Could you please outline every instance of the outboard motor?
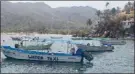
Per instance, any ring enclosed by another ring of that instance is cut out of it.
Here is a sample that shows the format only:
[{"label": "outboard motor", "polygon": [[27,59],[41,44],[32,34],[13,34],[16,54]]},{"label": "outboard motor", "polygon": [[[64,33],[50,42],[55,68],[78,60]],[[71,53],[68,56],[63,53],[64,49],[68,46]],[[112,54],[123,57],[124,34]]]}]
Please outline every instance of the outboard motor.
[{"label": "outboard motor", "polygon": [[89,61],[93,60],[93,57],[91,53],[89,52],[84,51],[83,54],[83,58],[84,56],[86,60],[87,59]]},{"label": "outboard motor", "polygon": [[75,55],[81,55],[82,56],[81,61],[82,63],[83,61],[83,53],[82,49],[79,48],[79,50],[78,48]]},{"label": "outboard motor", "polygon": [[110,46],[112,47],[113,50],[114,48],[114,46]]},{"label": "outboard motor", "polygon": [[89,53],[85,51],[83,51],[83,50],[79,48],[76,52],[75,56],[76,55],[81,55],[82,57],[81,61],[82,63],[84,58],[88,60],[89,61],[93,60],[93,56]]},{"label": "outboard motor", "polygon": [[111,45],[113,44],[104,44],[104,46],[111,47],[112,51],[114,48],[115,47]]}]

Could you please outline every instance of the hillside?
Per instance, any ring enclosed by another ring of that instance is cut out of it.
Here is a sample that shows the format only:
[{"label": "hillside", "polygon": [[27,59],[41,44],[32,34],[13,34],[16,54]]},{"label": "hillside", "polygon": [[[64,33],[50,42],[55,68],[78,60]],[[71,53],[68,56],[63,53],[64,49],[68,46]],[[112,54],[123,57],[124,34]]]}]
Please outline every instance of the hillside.
[{"label": "hillside", "polygon": [[68,29],[66,28],[73,29],[77,29],[81,27],[85,27],[86,26],[86,22],[90,17],[93,21],[97,19],[97,16],[95,15],[97,10],[91,7],[80,7],[66,7],[52,8],[48,5],[44,3],[13,3],[4,1],[2,2],[1,3],[1,30],[4,31],[16,31],[14,32],[21,31],[39,31],[43,31],[47,29]]}]

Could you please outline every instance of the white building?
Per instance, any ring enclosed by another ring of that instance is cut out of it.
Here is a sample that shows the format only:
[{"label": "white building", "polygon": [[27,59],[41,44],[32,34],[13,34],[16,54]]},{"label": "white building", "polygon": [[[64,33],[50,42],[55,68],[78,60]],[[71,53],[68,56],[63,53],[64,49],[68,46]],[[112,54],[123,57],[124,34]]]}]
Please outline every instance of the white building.
[{"label": "white building", "polygon": [[122,26],[123,24],[124,29],[129,28],[133,25],[134,25],[134,18],[129,19],[131,20],[122,21]]}]

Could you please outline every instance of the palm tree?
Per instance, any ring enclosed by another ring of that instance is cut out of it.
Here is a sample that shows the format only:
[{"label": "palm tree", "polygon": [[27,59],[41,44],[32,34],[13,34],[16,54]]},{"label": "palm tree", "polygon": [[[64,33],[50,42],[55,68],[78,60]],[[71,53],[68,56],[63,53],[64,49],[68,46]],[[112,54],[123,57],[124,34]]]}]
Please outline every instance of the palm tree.
[{"label": "palm tree", "polygon": [[114,8],[112,8],[111,12],[114,16],[116,13],[116,9]]},{"label": "palm tree", "polygon": [[87,26],[90,26],[92,23],[91,19],[88,19],[87,22]]},{"label": "palm tree", "polygon": [[126,12],[126,14],[127,14],[131,13],[130,12],[129,6],[127,5],[126,4],[124,8]]},{"label": "palm tree", "polygon": [[109,3],[108,1],[105,6],[106,6],[106,9],[108,7]]},{"label": "palm tree", "polygon": [[129,1],[127,5],[130,7],[132,6],[132,3]]},{"label": "palm tree", "polygon": [[134,1],[131,5],[131,11],[135,10],[134,9],[134,4],[135,6],[134,2],[135,3]]},{"label": "palm tree", "polygon": [[135,6],[133,5],[131,5],[133,4],[129,1],[125,6],[124,8],[127,14],[130,14],[130,10]]},{"label": "palm tree", "polygon": [[101,13],[101,11],[99,9],[96,13],[97,16],[99,17]]},{"label": "palm tree", "polygon": [[[92,20],[89,18],[86,23],[87,25],[87,29],[89,30],[91,25],[92,25]],[[87,32],[89,33],[89,31]]]},{"label": "palm tree", "polygon": [[99,9],[96,13],[96,14],[99,18],[100,20],[101,11]]},{"label": "palm tree", "polygon": [[89,18],[86,23],[88,27],[89,26],[93,23],[92,22],[91,19]]},{"label": "palm tree", "polygon": [[119,13],[120,13],[120,7],[117,7],[116,12]]}]

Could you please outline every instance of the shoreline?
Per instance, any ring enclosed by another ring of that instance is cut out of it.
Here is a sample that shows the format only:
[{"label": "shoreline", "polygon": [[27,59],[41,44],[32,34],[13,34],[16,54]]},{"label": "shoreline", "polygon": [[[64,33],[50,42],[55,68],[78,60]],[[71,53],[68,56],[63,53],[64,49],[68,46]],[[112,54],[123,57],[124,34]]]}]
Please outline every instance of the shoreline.
[{"label": "shoreline", "polygon": [[[29,35],[36,36],[47,36],[45,35],[52,36],[69,36],[73,38],[78,38],[78,37],[72,37],[72,35],[68,35],[58,34],[41,34],[36,32],[30,33],[26,33],[20,32],[22,33],[9,32],[6,33],[2,32],[1,35],[9,35],[22,36],[31,36]],[[134,38],[129,38],[126,37],[122,38],[118,38],[118,40],[135,40]],[[91,37],[93,38],[97,38],[110,39],[117,39],[115,38],[110,38],[96,37]],[[79,39],[80,38],[82,37],[79,37]]]}]

